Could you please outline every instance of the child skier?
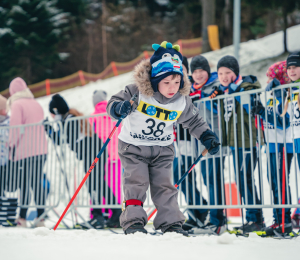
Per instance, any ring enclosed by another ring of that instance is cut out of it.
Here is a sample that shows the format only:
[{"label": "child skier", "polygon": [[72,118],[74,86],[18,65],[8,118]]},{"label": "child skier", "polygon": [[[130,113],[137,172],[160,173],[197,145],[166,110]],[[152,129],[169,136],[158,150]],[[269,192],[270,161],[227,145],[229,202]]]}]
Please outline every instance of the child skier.
[{"label": "child skier", "polygon": [[[241,195],[244,200],[245,204],[252,205],[255,203],[257,205],[262,204],[258,197],[257,191],[255,186],[252,182],[252,175],[255,169],[254,168],[252,173],[251,164],[251,154],[249,154],[252,145],[252,150],[253,166],[255,167],[257,163],[256,138],[256,131],[254,118],[250,117],[251,121],[249,119],[250,108],[248,104],[254,105],[254,101],[253,96],[246,104],[242,104],[242,98],[238,97],[221,100],[221,107],[223,142],[223,146],[229,146],[232,150],[235,175],[239,174],[237,179]],[[240,74],[238,61],[232,56],[227,55],[219,60],[217,65],[218,75],[221,85],[212,93],[211,98],[213,98],[218,94],[222,94],[224,93],[229,95],[233,93],[242,92],[260,88],[260,84],[255,76],[248,76],[242,77]],[[260,231],[264,226],[264,222],[261,209],[254,208],[246,209],[246,217],[247,223],[240,227],[234,228],[246,233],[254,231]],[[243,105],[243,112],[244,122],[241,121],[241,105]],[[245,142],[244,144],[245,148],[243,152],[242,138],[243,134]],[[237,124],[235,126],[234,115],[236,113]],[[244,179],[244,169],[246,172],[246,179]],[[242,132],[242,124],[244,124],[244,132]],[[237,158],[235,152],[238,147]],[[244,167],[243,159],[245,159],[245,170]],[[238,169],[236,169],[236,160],[237,160]],[[243,154],[245,150],[248,154]],[[234,103],[236,104],[234,112]],[[237,139],[237,144],[234,140]],[[246,198],[246,191],[247,193],[247,201]],[[237,127],[236,131],[233,130]]]},{"label": "child skier", "polygon": [[[273,90],[273,95],[267,102],[267,121],[265,114],[265,109],[260,102],[252,108],[251,112],[253,116],[258,115],[262,117],[264,121],[265,134],[265,138],[268,143],[267,150],[269,154],[269,158],[268,163],[270,160],[268,176],[271,181],[271,187],[273,192],[274,202],[275,204],[279,204],[279,196],[282,201],[282,183],[283,161],[283,156],[288,155],[285,159],[289,176],[291,164],[293,156],[292,134],[288,114],[286,114],[284,118],[281,117],[283,104],[286,97],[286,91],[282,90],[285,96],[283,99],[281,90]],[[268,80],[266,90],[269,91],[277,86],[289,83],[290,81],[287,75],[286,61],[282,61],[274,64],[267,71]],[[274,223],[268,227],[263,229],[269,237],[270,236],[275,235],[274,231],[281,233],[282,231],[282,210],[274,207],[273,212]],[[284,216],[285,228],[285,233],[289,234],[292,230],[291,217],[291,209],[286,207]],[[284,136],[286,136],[286,144],[284,147]],[[287,151],[282,150],[285,146]],[[277,162],[279,161],[278,168],[277,172]],[[276,123],[274,120],[275,116]]]},{"label": "child skier", "polygon": [[[199,139],[212,155],[219,151],[217,137],[199,115],[198,109],[193,105],[191,100],[188,96],[190,91],[189,81],[182,68],[182,56],[178,45],[173,46],[165,41],[161,45],[153,44],[152,46],[155,51],[150,61],[143,61],[136,67],[134,72],[135,84],[130,85],[111,98],[108,103],[107,110],[108,114],[116,119],[126,116],[119,138],[118,150],[124,171],[122,178],[126,210],[120,215],[120,222],[125,234],[140,232],[147,233],[144,227],[147,223],[147,215],[142,207],[146,197],[146,192],[150,184],[151,197],[158,211],[154,221],[155,230],[160,229],[164,232],[176,232],[187,236],[187,232],[181,229],[185,218],[178,206],[177,197],[178,192],[171,182],[172,172],[172,163],[174,159],[173,132],[173,123],[177,121],[190,131],[190,134]],[[132,106],[129,101],[131,97],[137,93],[138,98]]]}]

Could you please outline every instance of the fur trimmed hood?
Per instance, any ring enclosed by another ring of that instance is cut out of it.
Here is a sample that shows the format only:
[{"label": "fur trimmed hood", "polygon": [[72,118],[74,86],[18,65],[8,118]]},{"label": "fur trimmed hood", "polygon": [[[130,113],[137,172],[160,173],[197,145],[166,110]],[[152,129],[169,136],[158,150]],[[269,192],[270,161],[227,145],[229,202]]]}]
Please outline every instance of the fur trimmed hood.
[{"label": "fur trimmed hood", "polygon": [[[135,68],[133,74],[135,83],[137,86],[140,93],[146,96],[150,97],[154,96],[155,93],[151,85],[150,78],[151,64],[149,60],[142,60]],[[184,83],[183,89],[179,89],[179,93],[183,96],[188,96],[190,93],[191,84],[187,74],[183,71]]]}]

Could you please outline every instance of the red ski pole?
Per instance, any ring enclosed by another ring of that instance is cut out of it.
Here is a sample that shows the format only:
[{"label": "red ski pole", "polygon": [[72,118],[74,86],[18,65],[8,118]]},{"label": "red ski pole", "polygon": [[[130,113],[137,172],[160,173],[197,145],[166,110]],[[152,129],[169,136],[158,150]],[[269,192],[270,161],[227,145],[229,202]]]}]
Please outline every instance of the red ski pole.
[{"label": "red ski pole", "polygon": [[[174,186],[177,188],[183,181],[186,177],[193,169],[202,158],[203,157],[208,153],[208,150],[206,149],[204,149],[202,153],[190,167],[181,178]],[[148,221],[150,220],[157,211],[157,209],[154,209],[150,215],[148,217]],[[221,144],[217,143],[213,145],[213,149],[217,144],[217,146]]]},{"label": "red ski pole", "polygon": [[[106,148],[112,137],[121,123],[123,119],[123,117],[121,117],[111,132],[108,138],[100,151],[92,164],[89,169],[85,176],[78,187],[70,201],[65,209],[63,213],[56,224],[54,228],[55,231],[68,210],[71,205],[82,187],[89,176],[91,172],[95,166],[102,154]],[[137,94],[135,94],[131,99],[130,101],[131,105],[133,104],[137,97]]]},{"label": "red ski pole", "polygon": [[[285,158],[284,147],[283,149],[283,161],[282,165],[283,169],[282,170],[282,203],[284,206],[285,202]],[[282,208],[282,234],[284,234],[285,228],[285,208]]]}]

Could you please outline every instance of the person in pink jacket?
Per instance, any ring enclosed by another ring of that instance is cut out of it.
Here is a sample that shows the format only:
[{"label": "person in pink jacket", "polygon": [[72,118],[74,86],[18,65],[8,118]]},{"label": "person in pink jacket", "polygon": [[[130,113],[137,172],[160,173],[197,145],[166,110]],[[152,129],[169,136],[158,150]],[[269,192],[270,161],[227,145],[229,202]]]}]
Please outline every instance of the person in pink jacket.
[{"label": "person in pink jacket", "polygon": [[[108,156],[107,161],[105,165],[105,173],[106,171],[105,179],[112,190],[114,194],[117,199],[120,205],[122,201],[121,182],[121,162],[118,155],[118,136],[121,130],[119,127],[107,147]],[[105,143],[113,128],[116,124],[106,113],[107,100],[106,99],[108,94],[104,91],[96,90],[93,95],[93,104],[95,109],[92,115],[105,114],[97,117],[93,117],[89,119],[89,121],[95,132],[101,140]],[[121,209],[112,209],[112,216],[109,222],[116,222],[116,227],[119,226],[119,217],[121,213]]]},{"label": "person in pink jacket", "polygon": [[[10,97],[7,102],[7,110],[11,113],[10,122],[9,140],[10,154],[10,159],[9,168],[12,167],[11,171],[14,182],[13,186],[17,186],[20,190],[20,195],[21,205],[28,205],[30,202],[30,187],[33,191],[36,205],[44,205],[49,187],[42,171],[46,160],[47,152],[47,142],[44,127],[42,123],[44,118],[44,113],[42,108],[39,103],[35,100],[33,95],[22,78],[18,77],[11,81],[9,88]],[[20,216],[18,220],[18,225],[26,228],[26,220],[27,206],[20,208]],[[44,209],[38,208],[37,211],[39,217],[44,213]],[[35,226],[44,226],[43,220]],[[14,126],[27,125],[30,124],[34,124],[35,125],[20,127],[16,127]]]}]

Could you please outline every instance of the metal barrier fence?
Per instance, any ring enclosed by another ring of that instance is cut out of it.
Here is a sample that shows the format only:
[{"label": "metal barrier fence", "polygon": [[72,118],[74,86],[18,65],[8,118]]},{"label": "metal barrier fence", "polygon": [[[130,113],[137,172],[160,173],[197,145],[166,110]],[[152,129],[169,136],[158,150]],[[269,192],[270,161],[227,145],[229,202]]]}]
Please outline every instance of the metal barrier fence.
[{"label": "metal barrier fence", "polygon": [[[48,122],[44,124],[40,123],[27,125],[0,127],[1,156],[0,179],[0,197],[17,198],[19,203],[16,206],[20,207],[20,217],[26,218],[27,209],[32,207],[37,208],[38,216],[36,223],[46,215],[51,210],[58,206],[60,200],[61,188],[61,175],[57,173],[61,166],[55,159],[57,147],[56,143],[50,142],[45,131],[47,129],[49,136],[54,135],[49,132],[49,129],[59,128],[63,127],[60,122]],[[61,142],[61,135],[56,138],[57,142]],[[1,205],[5,207],[5,204]]]},{"label": "metal barrier fence", "polygon": [[[201,99],[195,103],[200,109],[200,114],[218,135],[222,145],[219,153],[213,156],[207,155],[180,186],[179,206],[183,209],[208,209],[245,208],[250,211],[265,208],[292,208],[299,207],[298,201],[300,190],[297,161],[300,163],[300,151],[298,151],[298,120],[300,123],[300,112],[296,105],[299,93],[293,88],[298,84],[289,84],[277,88],[273,95],[260,89],[219,96],[213,99]],[[0,128],[3,144],[9,144],[12,149],[6,151],[5,162],[1,161],[0,184],[0,196],[19,198],[18,207],[34,207],[47,210],[39,218],[43,217],[49,210],[53,210],[61,201],[63,195],[68,201],[74,193],[115,124],[105,113],[92,116],[69,117],[64,120],[37,124]],[[122,169],[118,153],[117,132],[112,140],[74,202],[72,209],[85,221],[75,209],[82,207],[96,210],[121,208],[122,197],[121,182]],[[204,148],[194,137],[190,137],[187,131],[177,125],[176,155],[173,172],[174,183],[181,177]],[[250,113],[253,106],[259,102],[262,92],[262,102],[266,108],[261,120],[259,115],[256,120]],[[149,191],[143,207],[154,208]],[[285,106],[286,88],[290,89],[291,101]],[[285,116],[281,117],[282,111],[287,111]]]},{"label": "metal barrier fence", "polygon": [[[300,188],[296,160],[300,163],[297,148],[297,134],[295,128],[300,117],[299,109],[295,104],[299,90],[292,90],[298,84],[289,84],[277,88],[273,96],[261,89],[242,92],[229,95],[218,96],[213,99],[205,98],[196,102],[197,106],[202,108],[200,112],[205,120],[209,122],[211,127],[218,135],[222,146],[218,155],[214,156],[206,156],[198,167],[198,174],[194,173],[187,177],[187,181],[182,184],[186,186],[179,189],[186,193],[186,201],[191,202],[184,206],[191,209],[204,208],[213,209],[236,208],[258,209],[263,208],[288,208],[299,207],[298,201]],[[183,155],[184,167],[178,169],[179,178],[188,167],[189,161],[197,157],[204,148],[199,141],[192,137],[189,146],[186,141],[188,134],[186,130],[182,130],[185,136],[183,146],[188,156]],[[260,99],[259,93],[263,93],[262,103],[267,105],[263,115],[264,132],[262,131],[260,115],[255,119],[250,112],[252,108]],[[293,101],[288,103],[288,112],[284,118],[280,116],[285,107],[285,88],[289,89],[293,96]],[[237,203],[233,203],[232,198],[237,198]],[[227,193],[225,197],[225,184],[227,184]],[[231,190],[236,184],[236,191]],[[191,154],[187,151],[190,145]],[[180,136],[180,130],[178,126],[178,131]],[[179,205],[183,206],[181,200]],[[235,169],[239,169],[238,174]],[[188,186],[192,191],[188,191]],[[279,103],[281,98],[283,102]]]}]

